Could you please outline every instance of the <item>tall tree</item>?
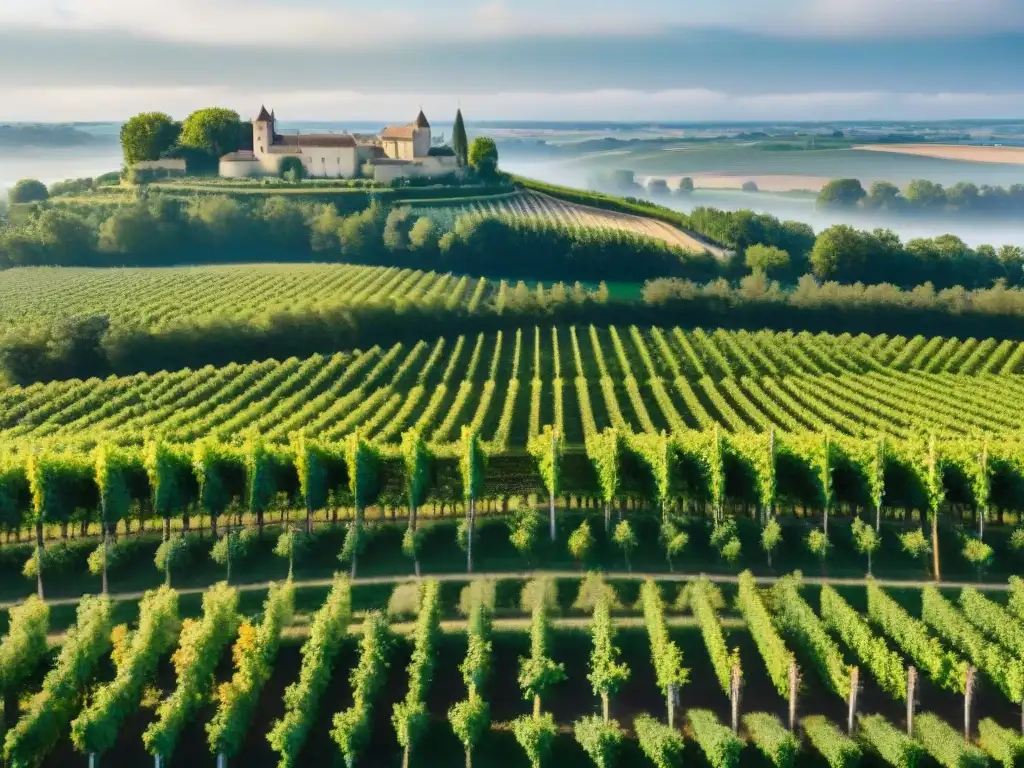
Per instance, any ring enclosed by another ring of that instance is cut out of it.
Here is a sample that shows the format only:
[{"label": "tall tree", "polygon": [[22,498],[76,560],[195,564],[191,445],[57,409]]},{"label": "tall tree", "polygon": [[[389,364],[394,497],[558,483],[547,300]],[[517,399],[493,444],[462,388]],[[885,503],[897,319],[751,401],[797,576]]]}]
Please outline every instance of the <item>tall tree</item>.
[{"label": "tall tree", "polygon": [[464,167],[468,164],[469,156],[469,144],[461,109],[458,109],[454,122],[452,138],[452,148],[457,158],[460,167]]},{"label": "tall tree", "polygon": [[499,158],[497,146],[493,139],[486,137],[476,137],[469,151],[468,158],[469,165],[482,177],[486,178],[494,175],[497,171]]},{"label": "tall tree", "polygon": [[135,115],[122,125],[120,132],[120,138],[125,164],[129,166],[141,161],[158,160],[161,154],[173,146],[178,139],[182,126],[174,121],[169,115],[161,112],[146,112]]},{"label": "tall tree", "polygon": [[239,149],[241,137],[241,119],[237,112],[225,108],[211,107],[198,110],[189,115],[182,124],[179,142],[183,147],[192,147],[203,151],[216,158]]}]

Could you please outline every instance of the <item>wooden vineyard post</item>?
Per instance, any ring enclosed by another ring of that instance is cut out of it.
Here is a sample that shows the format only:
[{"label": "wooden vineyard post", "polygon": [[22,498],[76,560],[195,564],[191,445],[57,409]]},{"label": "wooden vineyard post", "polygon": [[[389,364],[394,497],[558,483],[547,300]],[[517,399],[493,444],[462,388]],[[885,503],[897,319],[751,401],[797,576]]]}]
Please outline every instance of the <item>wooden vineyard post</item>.
[{"label": "wooden vineyard post", "polygon": [[795,732],[797,708],[797,695],[799,683],[799,672],[795,660],[790,662],[789,675],[789,731]]},{"label": "wooden vineyard post", "polygon": [[[549,508],[550,530],[550,539],[553,544],[556,540],[555,498],[554,483],[552,482],[549,489]],[[550,436],[550,449],[553,463],[555,460],[555,439],[554,430],[552,430]]]},{"label": "wooden vineyard post", "polygon": [[907,701],[906,705],[907,721],[907,735],[912,738],[915,712],[916,707],[917,685],[917,669],[912,665],[907,668]]},{"label": "wooden vineyard post", "polygon": [[741,684],[741,672],[739,664],[733,664],[731,671],[731,676],[730,689],[732,728],[734,734],[738,733]]},{"label": "wooden vineyard post", "polygon": [[973,666],[968,668],[966,675],[966,679],[964,699],[964,738],[969,741],[971,737],[971,716],[976,680],[976,670]]},{"label": "wooden vineyard post", "polygon": [[469,500],[469,515],[468,526],[467,549],[467,573],[473,573],[473,553],[472,555],[475,521],[475,499],[471,496]]},{"label": "wooden vineyard post", "polygon": [[677,683],[671,683],[669,687],[668,705],[667,712],[668,726],[674,730],[675,711],[680,702],[680,685]]},{"label": "wooden vineyard post", "polygon": [[859,675],[859,668],[855,666],[850,669],[850,690],[848,702],[848,735],[853,736],[855,728],[855,721],[857,709],[857,702],[860,684]]}]

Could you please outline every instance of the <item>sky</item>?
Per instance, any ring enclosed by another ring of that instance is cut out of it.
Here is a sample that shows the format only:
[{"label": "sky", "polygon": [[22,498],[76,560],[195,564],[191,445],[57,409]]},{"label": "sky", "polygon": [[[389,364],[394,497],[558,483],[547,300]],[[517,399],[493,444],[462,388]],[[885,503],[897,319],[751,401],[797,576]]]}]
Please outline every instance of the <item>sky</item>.
[{"label": "sky", "polygon": [[502,0],[389,0],[385,4],[351,0],[0,0],[0,121],[85,121],[122,119],[139,111],[159,109],[179,118],[204,105],[228,106],[249,117],[264,103],[285,121],[411,119],[420,106],[442,122],[461,105],[468,120],[650,120],[667,121],[1009,118],[1024,116],[1024,0]]}]

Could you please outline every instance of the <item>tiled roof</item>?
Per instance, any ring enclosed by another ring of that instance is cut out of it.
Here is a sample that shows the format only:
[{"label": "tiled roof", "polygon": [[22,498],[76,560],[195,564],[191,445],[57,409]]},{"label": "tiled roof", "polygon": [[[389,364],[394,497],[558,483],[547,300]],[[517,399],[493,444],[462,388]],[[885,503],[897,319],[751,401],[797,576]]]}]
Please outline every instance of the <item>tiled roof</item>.
[{"label": "tiled roof", "polygon": [[258,116],[257,115],[256,121],[261,122],[269,122],[273,120],[272,115],[267,112],[265,106],[261,105],[261,109]]},{"label": "tiled roof", "polygon": [[430,125],[424,113],[421,109],[415,122],[415,125],[420,128],[430,128]]},{"label": "tiled roof", "polygon": [[354,148],[356,144],[355,138],[348,134],[291,134],[287,135],[274,135],[274,146],[299,147],[347,147]]},{"label": "tiled roof", "polygon": [[410,141],[414,139],[414,132],[417,126],[411,125],[405,126],[389,126],[384,129],[381,134],[381,139],[394,140],[406,140]]}]

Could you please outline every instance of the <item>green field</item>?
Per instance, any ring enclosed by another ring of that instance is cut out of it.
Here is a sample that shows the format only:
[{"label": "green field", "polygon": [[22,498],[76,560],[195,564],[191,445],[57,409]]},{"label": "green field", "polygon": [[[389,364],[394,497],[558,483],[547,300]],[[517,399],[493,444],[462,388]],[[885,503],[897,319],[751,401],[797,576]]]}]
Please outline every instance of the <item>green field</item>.
[{"label": "green field", "polygon": [[639,175],[666,175],[707,173],[743,176],[771,175],[816,176],[828,178],[857,178],[866,184],[875,180],[888,180],[900,185],[918,177],[948,185],[963,181],[1007,186],[1020,182],[1019,166],[973,163],[843,148],[799,149],[781,151],[772,148],[772,142],[689,143],[667,140],[653,145],[643,143],[636,147],[624,144],[622,149],[558,157],[550,168],[553,176],[625,169],[633,170]]}]

